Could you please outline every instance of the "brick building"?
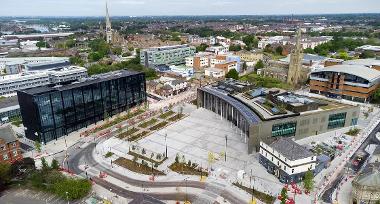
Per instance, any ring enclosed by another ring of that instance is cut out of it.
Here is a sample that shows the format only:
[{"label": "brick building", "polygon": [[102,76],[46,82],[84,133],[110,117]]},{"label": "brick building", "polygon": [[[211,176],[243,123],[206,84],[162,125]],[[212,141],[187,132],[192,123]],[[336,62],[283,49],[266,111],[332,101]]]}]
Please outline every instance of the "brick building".
[{"label": "brick building", "polygon": [[0,162],[10,162],[12,163],[18,160],[22,160],[22,155],[20,147],[20,144],[16,136],[10,125],[5,127],[1,127],[0,130]]}]

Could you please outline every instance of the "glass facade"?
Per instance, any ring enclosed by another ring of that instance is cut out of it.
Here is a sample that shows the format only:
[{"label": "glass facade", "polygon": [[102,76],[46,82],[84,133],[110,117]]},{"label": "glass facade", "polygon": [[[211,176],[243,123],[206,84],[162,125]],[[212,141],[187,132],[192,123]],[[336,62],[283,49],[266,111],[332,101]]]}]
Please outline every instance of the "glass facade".
[{"label": "glass facade", "polygon": [[[120,77],[113,77],[108,80],[93,80],[93,83],[76,84],[71,88],[64,87],[43,93],[33,94],[25,94],[29,97],[32,97],[32,103],[24,102],[20,102],[21,112],[25,112],[28,107],[33,106],[36,112],[38,120],[26,125],[26,136],[31,139],[36,139],[31,131],[32,130],[36,131],[40,140],[45,143],[63,136],[104,119],[106,117],[114,115],[146,102],[145,82],[145,78],[144,74],[139,73],[131,75],[120,75]],[[28,114],[22,114],[23,116],[27,117]]]},{"label": "glass facade", "polygon": [[297,123],[295,122],[287,122],[289,123],[274,124],[272,127],[272,137],[276,137],[283,136],[288,137],[295,136]]},{"label": "glass facade", "polygon": [[328,129],[333,129],[343,127],[345,126],[346,114],[347,113],[336,113],[338,114],[333,114],[329,116],[328,127]]}]

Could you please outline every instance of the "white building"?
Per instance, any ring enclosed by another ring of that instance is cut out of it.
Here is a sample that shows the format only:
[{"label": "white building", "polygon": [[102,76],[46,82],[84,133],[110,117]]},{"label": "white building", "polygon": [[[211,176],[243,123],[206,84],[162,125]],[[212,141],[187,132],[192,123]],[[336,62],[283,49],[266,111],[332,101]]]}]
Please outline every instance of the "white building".
[{"label": "white building", "polygon": [[225,77],[225,71],[221,69],[212,68],[209,68],[205,69],[205,76],[211,77],[214,78],[221,78]]},{"label": "white building", "polygon": [[316,156],[304,147],[298,144],[289,138],[280,138],[269,145],[261,141],[260,144],[260,157],[259,161],[268,171],[278,177],[281,182],[288,183],[293,182],[298,182],[302,180],[306,172],[310,170],[313,171],[316,166]]},{"label": "white building", "polygon": [[216,54],[224,54],[229,52],[229,48],[228,47],[220,46],[214,46],[206,48],[207,53],[208,52],[212,52]]},{"label": "white building", "polygon": [[[295,38],[291,38],[288,36],[275,36],[273,37],[264,38],[258,42],[258,48],[263,49],[268,45],[277,44],[283,45],[287,45],[289,44],[294,45],[296,44],[296,40]],[[321,44],[329,42],[331,39],[332,41],[332,37],[327,36],[324,36],[320,37],[314,37],[302,38],[301,43],[303,49],[309,48],[313,49],[317,46]]]},{"label": "white building", "polygon": [[53,84],[57,84],[65,82],[73,81],[77,80],[81,78],[87,77],[87,69],[80,67],[71,66],[73,67],[69,67],[57,70],[52,70],[41,72],[30,72],[22,73],[18,74],[6,75],[0,77],[0,96],[11,96],[16,95],[16,91],[20,90],[25,89]]}]

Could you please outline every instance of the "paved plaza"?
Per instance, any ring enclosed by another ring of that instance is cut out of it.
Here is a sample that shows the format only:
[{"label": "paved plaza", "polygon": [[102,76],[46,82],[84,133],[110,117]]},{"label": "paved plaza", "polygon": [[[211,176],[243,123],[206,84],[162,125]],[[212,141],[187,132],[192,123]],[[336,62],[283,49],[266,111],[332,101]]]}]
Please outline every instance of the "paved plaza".
[{"label": "paved plaza", "polygon": [[[233,182],[237,181],[237,173],[241,170],[245,171],[246,175],[243,181],[248,186],[250,186],[250,172],[253,172],[251,182],[255,181],[255,188],[261,191],[276,195],[283,186],[273,175],[267,173],[265,168],[258,163],[258,154],[256,153],[249,155],[245,137],[240,130],[224,119],[212,112],[201,108],[199,109],[192,105],[185,104],[183,112],[189,116],[161,130],[153,133],[147,137],[135,143],[130,143],[113,138],[111,142],[107,142],[102,153],[106,153],[110,147],[113,152],[121,156],[126,156],[130,145],[135,144],[148,150],[158,153],[165,153],[165,145],[167,142],[169,159],[162,164],[159,168],[165,170],[167,166],[173,163],[177,154],[184,155],[186,160],[190,160],[200,165],[204,168],[212,168],[214,170],[211,178],[223,183],[227,181]],[[208,156],[211,151],[217,158],[215,163],[209,164]],[[224,157],[219,155],[225,151],[226,142],[225,138],[227,135],[227,162],[224,161]],[[178,179],[178,175],[170,173],[166,179],[171,180]],[[167,139],[165,144],[165,135],[167,135]]]}]

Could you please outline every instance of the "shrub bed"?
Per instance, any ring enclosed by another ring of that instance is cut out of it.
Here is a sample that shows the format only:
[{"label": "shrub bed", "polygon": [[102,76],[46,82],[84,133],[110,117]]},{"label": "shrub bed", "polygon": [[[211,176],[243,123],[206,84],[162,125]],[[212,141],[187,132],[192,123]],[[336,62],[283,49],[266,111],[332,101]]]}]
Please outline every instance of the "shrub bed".
[{"label": "shrub bed", "polygon": [[176,115],[168,119],[168,121],[173,122],[174,122],[180,119],[185,115],[183,114],[176,114]]},{"label": "shrub bed", "polygon": [[252,188],[249,188],[242,185],[236,182],[232,184],[239,188],[243,190],[252,195],[252,193],[254,197],[265,203],[270,204],[274,203],[276,200],[276,198],[272,196],[262,192],[255,190],[252,191]]},{"label": "shrub bed", "polygon": [[139,129],[134,127],[130,129],[129,130],[118,135],[117,138],[122,139],[123,139],[128,136],[133,134],[139,131]]},{"label": "shrub bed", "polygon": [[132,136],[128,138],[128,141],[131,141],[129,142],[134,141],[140,139],[146,136],[149,132],[148,131],[144,131],[136,135]]},{"label": "shrub bed", "polygon": [[[144,155],[139,154],[132,151],[129,151],[128,154],[133,156],[136,157],[141,158],[139,159],[145,160],[149,162],[152,162],[158,165],[162,164],[167,158],[167,157],[162,156],[163,159],[160,161],[159,161],[152,159],[151,158]],[[155,158],[154,156],[153,158]]]},{"label": "shrub bed", "polygon": [[145,128],[146,128],[156,123],[157,123],[158,120],[155,118],[154,118],[150,120],[142,123],[138,125],[140,126],[138,127]]},{"label": "shrub bed", "polygon": [[168,122],[164,121],[160,123],[150,128],[148,128],[152,131],[154,131],[162,128],[168,124]]},{"label": "shrub bed", "polygon": [[115,165],[116,164],[133,172],[139,173],[147,175],[152,175],[152,173],[155,175],[165,175],[164,173],[160,171],[149,166],[147,162],[146,165],[140,164],[134,161],[124,158],[121,157],[114,161]]},{"label": "shrub bed", "polygon": [[174,114],[175,112],[171,110],[167,112],[160,115],[159,118],[161,119],[165,119]]},{"label": "shrub bed", "polygon": [[202,172],[200,168],[198,168],[198,165],[193,164],[189,166],[189,165],[185,163],[181,163],[175,162],[174,163],[169,166],[169,167],[171,170],[181,174],[190,175],[208,176],[208,172]]},{"label": "shrub bed", "polygon": [[105,158],[107,158],[111,157],[114,153],[110,152],[108,152],[105,154]]}]

